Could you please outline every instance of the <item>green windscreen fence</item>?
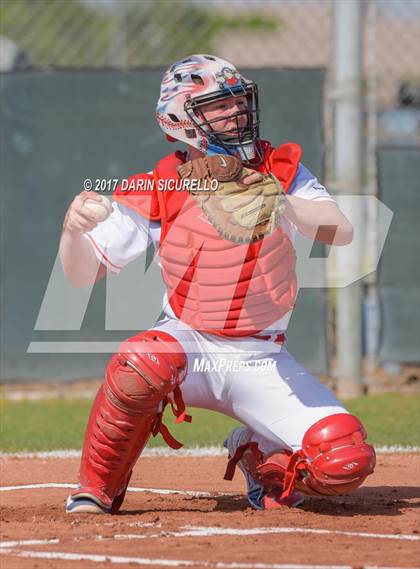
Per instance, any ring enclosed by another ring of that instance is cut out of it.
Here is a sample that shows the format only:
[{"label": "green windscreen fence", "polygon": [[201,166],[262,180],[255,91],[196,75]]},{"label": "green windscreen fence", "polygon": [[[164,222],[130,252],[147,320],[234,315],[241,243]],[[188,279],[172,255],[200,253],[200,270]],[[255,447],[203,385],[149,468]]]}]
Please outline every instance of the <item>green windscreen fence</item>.
[{"label": "green windscreen fence", "polygon": [[[64,278],[59,264],[55,264],[61,228],[66,209],[76,194],[80,192],[84,178],[125,178],[132,174],[151,170],[158,159],[173,151],[177,145],[167,143],[153,116],[163,70],[107,71],[32,71],[0,75],[1,196],[1,265],[2,281],[1,380],[63,380],[101,376],[109,355],[94,347],[105,343],[115,343],[153,325],[160,313],[163,283],[148,288],[141,278],[147,254],[123,271],[126,277],[109,277],[114,288],[125,278],[135,278],[138,288],[125,294],[121,285],[118,296],[123,305],[119,308],[131,317],[130,329],[106,329],[105,312],[108,282],[97,283],[88,299],[84,290],[72,290]],[[324,73],[322,69],[292,70],[259,69],[243,71],[258,83],[260,89],[262,136],[276,145],[289,140],[301,143],[304,153],[303,163],[322,179],[323,148],[321,107]],[[302,290],[289,329],[289,350],[313,372],[325,372],[327,364],[325,334],[325,290],[306,289]],[[51,326],[39,317],[42,304],[52,295],[55,311]],[[69,307],[68,295],[79,295],[81,305],[87,305],[82,318]],[[159,278],[159,269],[150,268]],[[56,285],[51,289],[51,274]],[[83,344],[90,347],[83,354]],[[135,307],[140,299],[141,311]]]},{"label": "green windscreen fence", "polygon": [[392,222],[379,266],[379,288],[381,304],[382,338],[380,357],[383,362],[420,363],[420,147],[384,147],[379,149],[380,199],[395,213]]}]

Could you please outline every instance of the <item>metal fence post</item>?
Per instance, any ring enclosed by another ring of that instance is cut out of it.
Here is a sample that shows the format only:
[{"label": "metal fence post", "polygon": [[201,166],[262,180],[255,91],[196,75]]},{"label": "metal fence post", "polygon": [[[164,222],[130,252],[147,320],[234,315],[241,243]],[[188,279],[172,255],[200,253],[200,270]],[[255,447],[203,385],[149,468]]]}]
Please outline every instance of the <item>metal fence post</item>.
[{"label": "metal fence post", "polygon": [[[363,3],[359,0],[335,0],[336,51],[334,148],[334,177],[337,184],[337,189],[341,194],[361,194],[362,180],[362,86],[363,74],[362,63],[363,23]],[[362,356],[362,288],[359,281],[349,286],[337,289],[336,304],[337,364],[336,372],[337,382],[337,392],[339,397],[349,397],[359,395],[363,391],[361,366]],[[345,247],[337,247],[336,252],[338,269],[355,275],[361,262],[361,254],[350,256]],[[363,212],[358,209],[358,204],[354,203],[353,217],[358,220]],[[359,240],[361,236],[355,234],[355,239]]]}]

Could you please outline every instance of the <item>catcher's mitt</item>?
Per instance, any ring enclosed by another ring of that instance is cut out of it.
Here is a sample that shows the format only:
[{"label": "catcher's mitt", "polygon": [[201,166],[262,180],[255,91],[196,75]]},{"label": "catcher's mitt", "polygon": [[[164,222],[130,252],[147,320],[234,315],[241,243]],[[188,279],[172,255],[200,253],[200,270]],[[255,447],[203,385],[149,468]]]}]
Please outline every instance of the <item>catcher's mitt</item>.
[{"label": "catcher's mitt", "polygon": [[[285,193],[279,182],[271,175],[264,175],[261,181],[248,185],[243,184],[240,180],[255,171],[243,167],[238,157],[220,154],[211,156],[207,156],[190,161],[177,168],[179,174],[182,179],[199,180],[199,184],[192,184],[186,187],[197,201],[208,219],[223,238],[238,243],[250,243],[255,242],[272,233],[279,224],[281,214],[285,207]],[[217,190],[205,189],[213,179],[218,181]]]}]

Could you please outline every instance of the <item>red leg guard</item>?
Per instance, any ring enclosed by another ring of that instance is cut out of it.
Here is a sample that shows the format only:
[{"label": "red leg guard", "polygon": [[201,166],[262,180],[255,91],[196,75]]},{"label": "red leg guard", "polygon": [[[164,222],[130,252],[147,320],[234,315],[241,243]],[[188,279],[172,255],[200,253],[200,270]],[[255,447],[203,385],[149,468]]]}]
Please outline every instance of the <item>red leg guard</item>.
[{"label": "red leg guard", "polygon": [[186,375],[187,359],[180,345],[171,335],[158,331],[150,331],[138,335],[123,342],[120,347],[120,352],[111,359],[107,367],[105,383],[99,390],[92,408],[86,432],[79,476],[80,486],[72,495],[77,498],[86,495],[93,497],[102,506],[115,512],[122,504],[133,467],[151,434],[162,433],[167,441],[175,447],[182,446],[170,436],[161,421],[162,412],[168,400],[167,396],[173,391],[178,407],[171,403],[174,413],[182,420],[191,420],[186,416],[179,387]]},{"label": "red leg guard", "polygon": [[267,491],[282,488],[282,498],[288,498],[295,489],[309,495],[338,495],[347,494],[357,489],[374,469],[376,460],[374,448],[365,442],[366,432],[360,421],[353,415],[341,413],[329,416],[315,423],[305,434],[302,443],[302,450],[293,453],[283,450],[264,457],[253,442],[239,449],[237,455],[231,459],[225,478],[232,478],[235,463],[241,460],[254,478],[260,481]]}]

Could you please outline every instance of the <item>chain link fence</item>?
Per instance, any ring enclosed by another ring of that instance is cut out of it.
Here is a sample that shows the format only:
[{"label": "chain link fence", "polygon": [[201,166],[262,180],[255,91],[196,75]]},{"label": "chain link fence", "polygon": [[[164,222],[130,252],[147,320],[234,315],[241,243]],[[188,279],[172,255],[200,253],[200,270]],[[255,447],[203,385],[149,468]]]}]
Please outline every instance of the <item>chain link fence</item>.
[{"label": "chain link fence", "polygon": [[[335,37],[334,10],[337,0],[231,0],[227,3],[219,0],[36,0],[0,0],[0,70],[56,67],[79,68],[110,68],[125,69],[143,66],[163,66],[192,53],[212,53],[231,61],[240,67],[325,67],[327,71],[325,110],[327,173],[329,178],[329,160],[331,156],[333,109]],[[420,98],[420,0],[339,0],[365,2],[364,34],[365,110],[372,116]],[[419,114],[388,113],[373,128],[370,124],[370,137],[400,138],[404,141],[420,143]]]},{"label": "chain link fence", "polygon": [[[217,0],[203,2],[196,0],[160,1],[138,0],[2,0],[0,4],[2,67],[13,66],[53,67],[126,68],[165,65],[189,53],[210,52],[232,61],[240,67],[305,67],[324,66],[331,70],[334,62],[334,0],[232,0],[228,3]],[[378,100],[382,107],[392,107],[397,102],[400,83],[419,78],[420,44],[420,2],[416,0],[366,0],[365,5],[374,4],[374,8],[365,22],[365,63],[375,75]]]}]

